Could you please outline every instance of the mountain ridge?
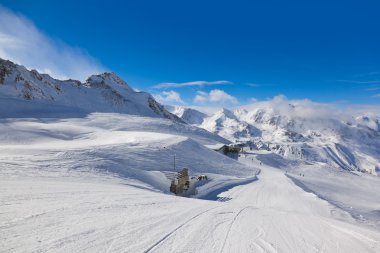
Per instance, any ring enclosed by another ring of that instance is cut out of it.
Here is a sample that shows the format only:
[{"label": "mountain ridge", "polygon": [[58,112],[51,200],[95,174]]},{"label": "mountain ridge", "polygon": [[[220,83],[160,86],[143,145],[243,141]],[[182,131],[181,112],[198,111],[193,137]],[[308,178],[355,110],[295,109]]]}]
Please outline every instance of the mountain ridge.
[{"label": "mountain ridge", "polygon": [[[65,107],[80,111],[87,113],[94,112],[115,112],[154,117],[161,117],[184,123],[181,119],[167,111],[164,107],[155,100],[151,94],[144,92],[139,92],[135,91],[124,81],[114,73],[107,72],[90,76],[85,82],[70,79],[66,80],[61,80],[55,79],[47,74],[42,74],[35,70],[28,70],[24,66],[16,64],[8,60],[4,60],[0,58],[0,96],[17,104],[27,101],[34,102],[27,105],[31,111],[34,106],[42,111],[44,106],[49,107],[51,112],[56,107]],[[8,113],[0,111],[0,115]],[[16,113],[23,113],[19,111]]]}]

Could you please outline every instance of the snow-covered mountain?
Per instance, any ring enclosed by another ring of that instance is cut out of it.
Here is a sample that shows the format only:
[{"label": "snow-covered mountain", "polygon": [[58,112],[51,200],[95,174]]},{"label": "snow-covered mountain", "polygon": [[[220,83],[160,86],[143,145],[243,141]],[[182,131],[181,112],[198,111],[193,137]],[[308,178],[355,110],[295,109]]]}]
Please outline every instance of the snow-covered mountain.
[{"label": "snow-covered mountain", "polygon": [[177,116],[185,122],[192,125],[197,125],[202,124],[203,120],[209,116],[199,111],[193,109],[180,106],[174,106],[169,108],[169,111],[173,114]]},{"label": "snow-covered mountain", "polygon": [[224,108],[209,117],[204,119],[200,127],[224,137],[228,139],[233,141],[239,139],[239,140],[244,139],[249,140],[251,137],[260,135],[260,130],[253,126],[243,121],[239,120],[237,116],[232,112]]},{"label": "snow-covered mountain", "polygon": [[336,114],[326,108],[326,112],[315,106],[311,106],[307,103],[289,103],[285,101],[270,103],[258,103],[248,108],[242,108],[231,111],[223,109],[206,119],[198,126],[232,141],[247,142],[254,149],[267,150],[280,155],[286,159],[306,162],[310,164],[318,163],[348,171],[357,171],[378,174],[380,169],[380,131],[379,118],[372,115],[357,116]]},{"label": "snow-covered mountain", "polygon": [[21,114],[27,109],[27,115],[30,116],[32,111],[38,111],[39,114],[43,114],[47,111],[52,112],[62,113],[62,111],[93,112],[115,112],[154,117],[161,117],[181,121],[178,117],[170,113],[149,94],[144,92],[136,92],[123,80],[113,73],[105,73],[91,76],[83,83],[76,80],[66,80],[64,81],[55,79],[46,74],[41,74],[35,70],[28,70],[24,67],[7,60],[0,59],[0,94],[2,102],[0,112],[0,116],[13,116]]}]

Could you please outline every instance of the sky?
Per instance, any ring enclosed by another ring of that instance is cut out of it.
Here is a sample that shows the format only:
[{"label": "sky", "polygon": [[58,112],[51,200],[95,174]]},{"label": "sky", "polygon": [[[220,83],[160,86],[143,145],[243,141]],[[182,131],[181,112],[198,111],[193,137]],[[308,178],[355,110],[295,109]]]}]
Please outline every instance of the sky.
[{"label": "sky", "polygon": [[0,57],[12,60],[29,68],[33,68],[61,79],[72,78],[84,80],[93,73],[111,71],[116,73],[135,89],[149,92],[163,103],[188,106],[215,106],[234,107],[283,95],[289,99],[308,99],[321,103],[330,103],[345,105],[380,105],[380,1],[271,1],[139,1],[135,0],[117,1],[54,1],[0,0]]}]

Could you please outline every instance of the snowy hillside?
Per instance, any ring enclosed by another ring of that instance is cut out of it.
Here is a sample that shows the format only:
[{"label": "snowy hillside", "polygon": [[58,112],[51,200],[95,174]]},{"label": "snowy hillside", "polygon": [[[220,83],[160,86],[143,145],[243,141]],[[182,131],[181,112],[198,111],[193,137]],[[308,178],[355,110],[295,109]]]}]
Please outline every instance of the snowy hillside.
[{"label": "snowy hillside", "polygon": [[[166,171],[173,173],[173,158],[176,153],[176,171],[186,166],[192,174],[216,174],[210,177],[221,186],[226,178],[237,179],[245,179],[254,175],[252,171],[239,163],[205,147],[201,144],[227,143],[225,139],[198,128],[174,122],[170,120],[121,114],[109,114],[95,113],[84,118],[53,120],[7,120],[2,122],[0,134],[1,151],[4,163],[8,163],[5,159],[15,159],[23,162],[15,167],[12,165],[2,168],[3,172],[13,173],[25,165],[25,173],[34,169],[43,168],[54,171],[61,167],[82,171],[97,171],[105,173],[113,173],[121,177],[140,181],[159,191],[168,192],[169,181],[165,176]],[[206,186],[211,189],[212,183]],[[33,157],[39,157],[36,161]]]},{"label": "snowy hillside", "polygon": [[170,113],[149,94],[144,92],[136,92],[126,83],[113,73],[106,73],[90,76],[85,83],[75,80],[67,80],[63,81],[54,79],[48,75],[39,73],[35,70],[29,71],[24,67],[2,59],[0,59],[0,96],[1,98],[0,117],[10,117],[25,116],[29,117],[35,115],[40,117],[46,115],[50,116],[66,114],[75,115],[83,114],[91,112],[115,112],[154,117],[161,117],[179,121],[181,120]]}]

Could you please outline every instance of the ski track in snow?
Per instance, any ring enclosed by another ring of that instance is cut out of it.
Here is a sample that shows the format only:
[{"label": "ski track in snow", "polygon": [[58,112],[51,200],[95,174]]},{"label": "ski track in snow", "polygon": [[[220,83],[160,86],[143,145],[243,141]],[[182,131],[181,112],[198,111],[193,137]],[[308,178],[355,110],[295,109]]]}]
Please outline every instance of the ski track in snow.
[{"label": "ski track in snow", "polygon": [[228,238],[234,224],[240,214],[245,210],[249,208],[253,208],[255,207],[248,206],[243,208],[234,216],[234,217],[230,224],[230,225],[227,231],[226,236],[224,240],[224,243],[223,243],[221,251],[223,252]]},{"label": "ski track in snow", "polygon": [[163,242],[169,237],[179,230],[180,229],[187,224],[191,222],[194,222],[194,218],[195,219],[200,216],[218,207],[213,207],[194,216],[190,218],[190,219],[183,223],[172,231],[167,234],[161,239],[159,240],[146,250],[145,249],[144,253],[150,252],[157,246]]}]

